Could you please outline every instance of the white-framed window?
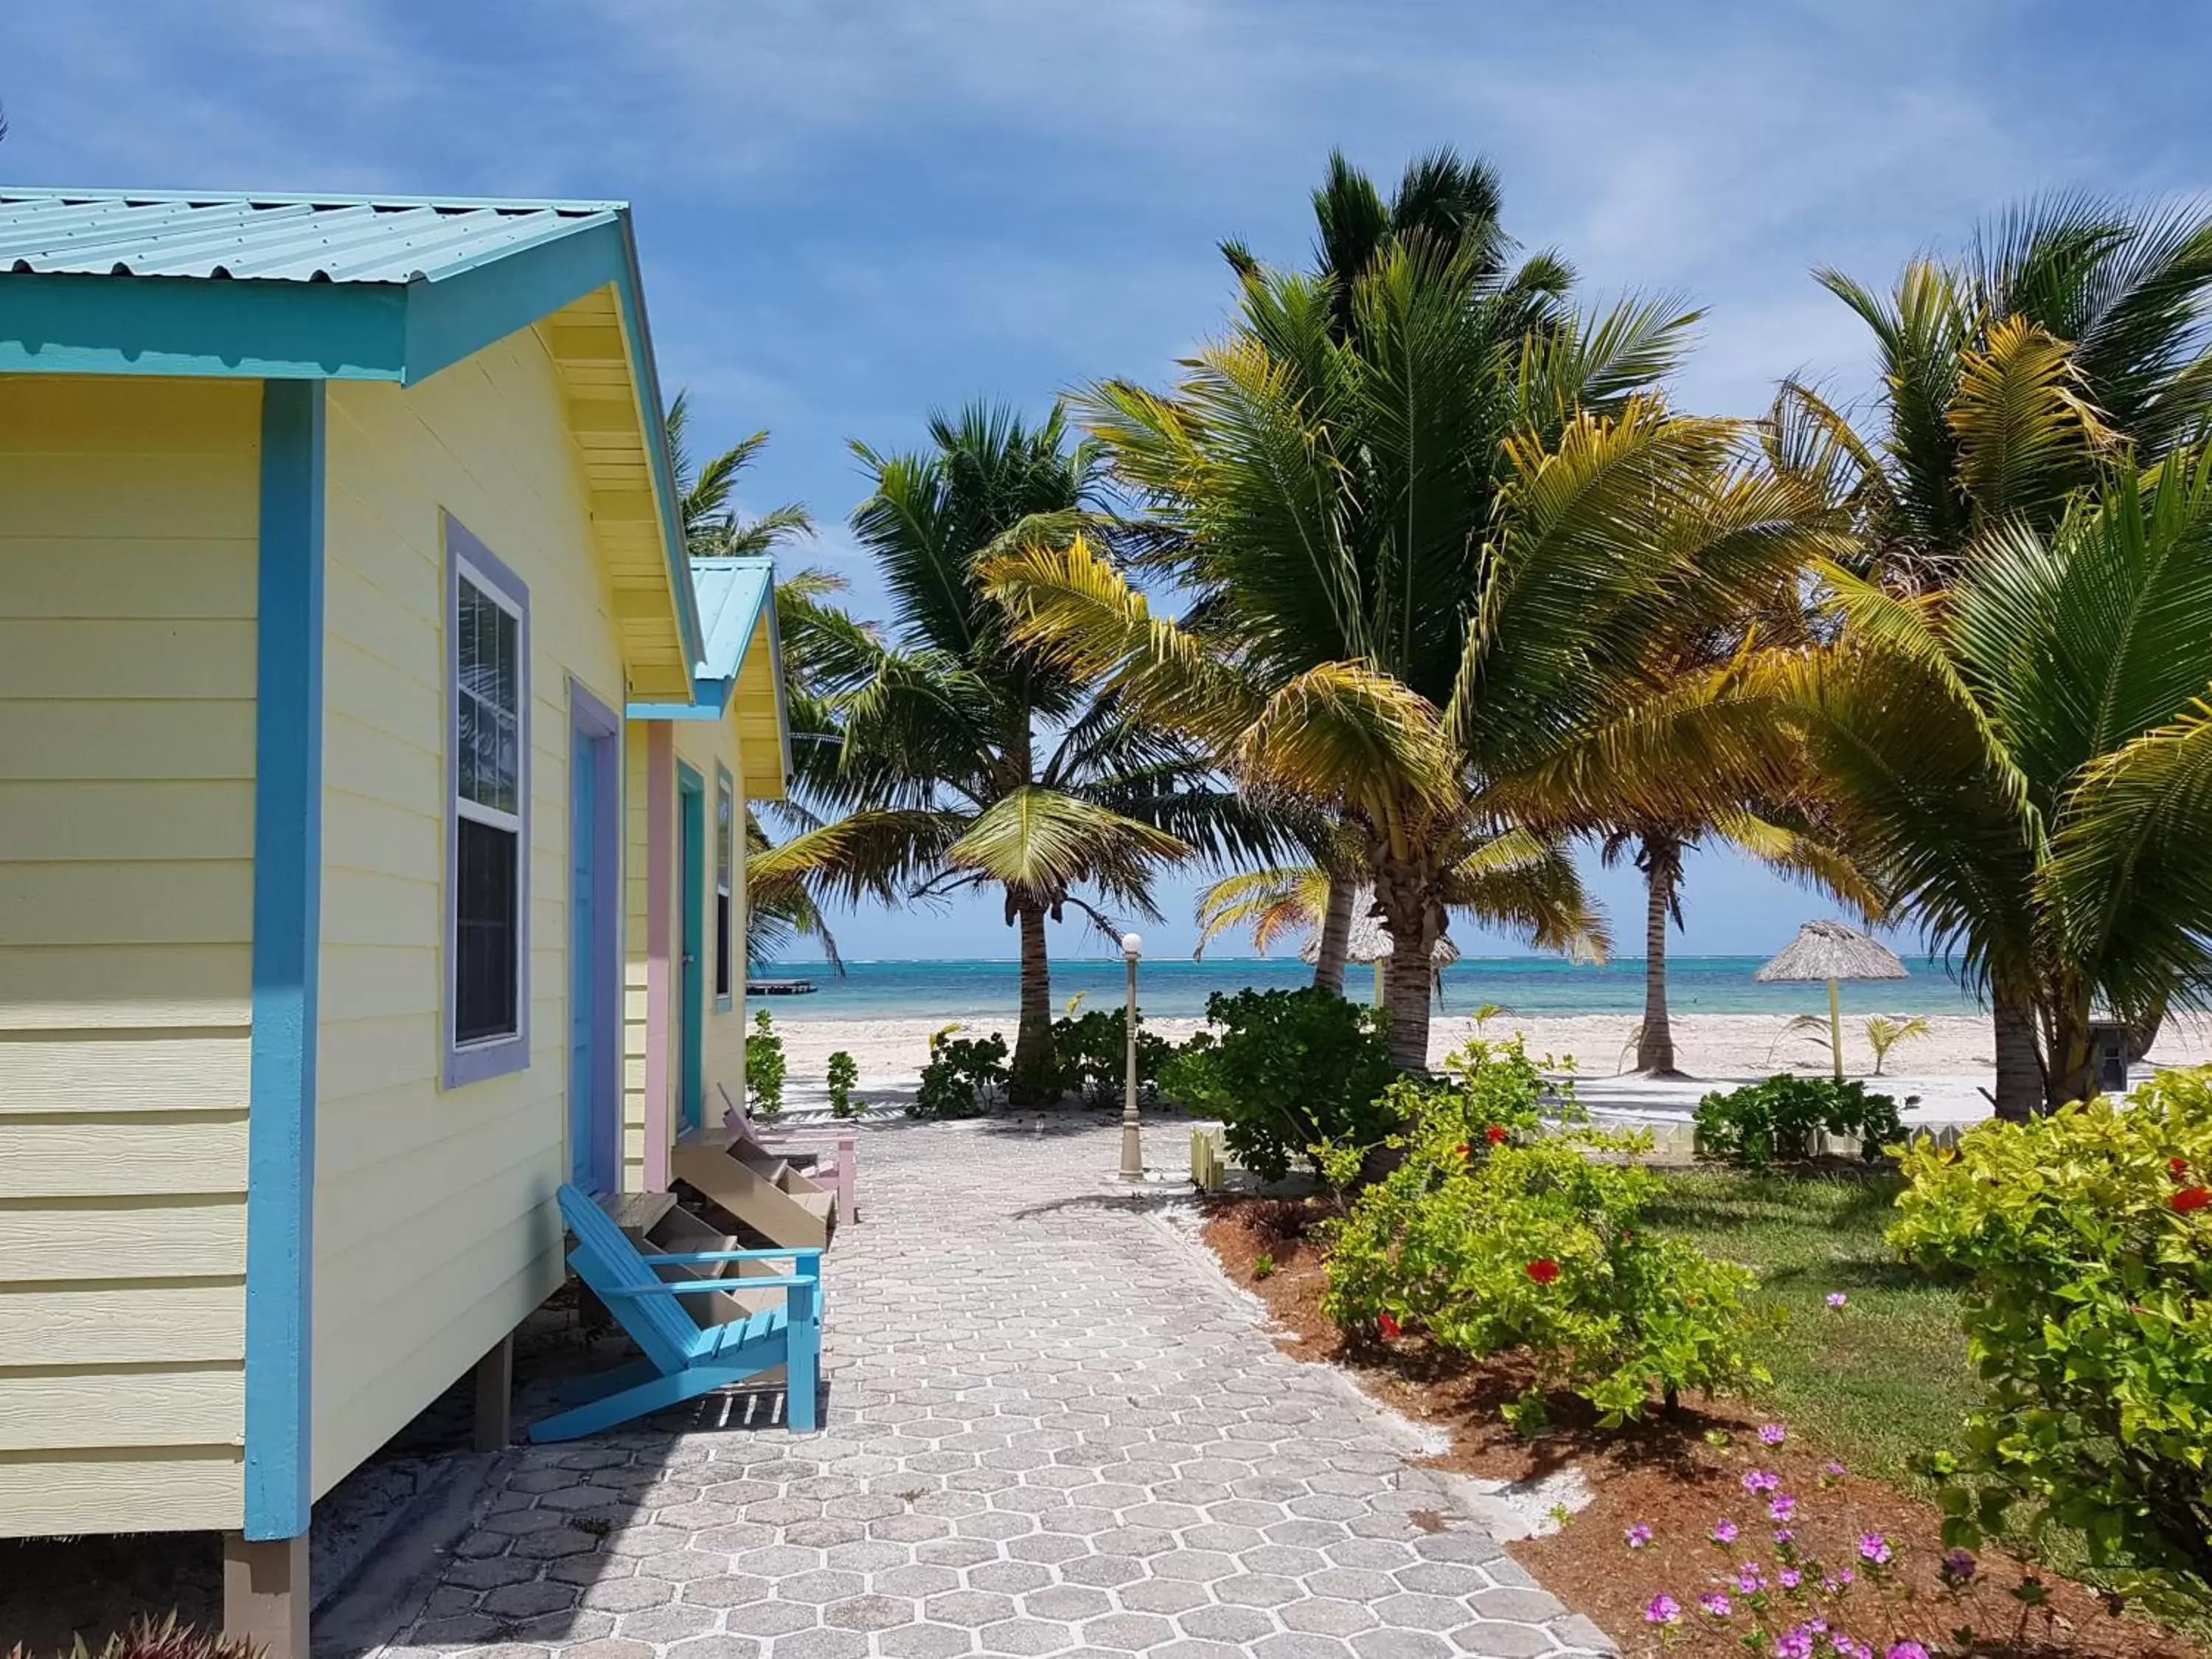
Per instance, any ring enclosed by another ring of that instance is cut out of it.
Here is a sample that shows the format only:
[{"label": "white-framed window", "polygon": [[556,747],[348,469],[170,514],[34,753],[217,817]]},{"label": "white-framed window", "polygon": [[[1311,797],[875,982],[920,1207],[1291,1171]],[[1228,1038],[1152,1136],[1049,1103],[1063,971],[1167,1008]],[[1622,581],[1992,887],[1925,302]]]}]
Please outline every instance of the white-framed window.
[{"label": "white-framed window", "polygon": [[450,1085],[521,1068],[527,1063],[528,663],[528,594],[520,581],[458,523],[449,519],[448,760],[448,903],[446,1080]]},{"label": "white-framed window", "polygon": [[714,939],[714,995],[719,1008],[726,1012],[733,1000],[735,939],[733,895],[735,815],[733,782],[726,769],[718,769],[715,834]]}]

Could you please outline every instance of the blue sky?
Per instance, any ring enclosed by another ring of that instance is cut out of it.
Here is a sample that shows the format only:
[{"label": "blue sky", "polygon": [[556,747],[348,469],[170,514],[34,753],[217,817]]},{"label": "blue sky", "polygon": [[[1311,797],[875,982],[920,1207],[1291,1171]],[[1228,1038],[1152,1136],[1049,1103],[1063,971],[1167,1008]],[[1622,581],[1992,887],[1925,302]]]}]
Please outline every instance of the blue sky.
[{"label": "blue sky", "polygon": [[[1280,262],[1304,257],[1308,192],[1334,144],[1386,179],[1414,152],[1443,143],[1490,156],[1504,174],[1509,228],[1571,259],[1589,290],[1674,292],[1710,312],[1680,396],[1715,413],[1756,414],[1779,374],[1806,370],[1849,391],[1865,382],[1864,341],[1806,271],[1824,263],[1881,282],[1914,250],[1960,240],[1977,217],[2051,187],[2155,197],[2203,189],[2212,131],[2204,91],[2212,9],[2117,0],[2092,9],[2053,0],[1491,6],[1266,0],[928,0],[834,5],[787,0],[202,1],[191,6],[76,0],[0,15],[0,88],[14,130],[0,149],[0,179],[31,184],[628,198],[634,204],[664,383],[690,387],[703,441],[773,430],[750,504],[805,499],[826,526],[809,561],[850,575],[862,611],[878,597],[840,526],[860,489],[845,441],[908,444],[928,409],[981,396],[1042,409],[1058,390],[1106,373],[1164,380],[1176,357],[1221,325],[1231,292],[1214,244],[1233,234]],[[1684,950],[1745,952],[1775,947],[1822,903],[1723,854],[1692,861]],[[839,936],[856,956],[1005,955],[1013,944],[994,905],[849,917]],[[1593,873],[1626,938],[1641,914],[1632,873]],[[1189,880],[1166,886],[1160,948],[1188,948]]]}]

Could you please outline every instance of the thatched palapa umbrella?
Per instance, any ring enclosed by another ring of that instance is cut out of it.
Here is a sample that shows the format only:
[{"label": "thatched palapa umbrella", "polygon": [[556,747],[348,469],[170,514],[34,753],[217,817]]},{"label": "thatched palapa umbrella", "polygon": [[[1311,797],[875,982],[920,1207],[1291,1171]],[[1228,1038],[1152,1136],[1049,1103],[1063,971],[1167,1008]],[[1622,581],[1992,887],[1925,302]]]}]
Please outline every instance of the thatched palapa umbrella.
[{"label": "thatched palapa umbrella", "polygon": [[[1363,887],[1354,895],[1352,920],[1348,934],[1346,961],[1375,964],[1375,1006],[1384,1006],[1384,966],[1392,954],[1392,937],[1379,917],[1370,913],[1373,908],[1373,890]],[[1431,949],[1431,974],[1458,960],[1459,951],[1448,937],[1440,937]],[[1301,959],[1310,964],[1318,961],[1321,933],[1317,927],[1299,950]]]},{"label": "thatched palapa umbrella", "polygon": [[1803,923],[1794,941],[1755,972],[1754,980],[1760,982],[1826,981],[1834,1077],[1840,1081],[1844,1075],[1841,1049],[1838,981],[1844,980],[1899,980],[1910,976],[1899,957],[1881,942],[1838,921],[1817,920]]}]

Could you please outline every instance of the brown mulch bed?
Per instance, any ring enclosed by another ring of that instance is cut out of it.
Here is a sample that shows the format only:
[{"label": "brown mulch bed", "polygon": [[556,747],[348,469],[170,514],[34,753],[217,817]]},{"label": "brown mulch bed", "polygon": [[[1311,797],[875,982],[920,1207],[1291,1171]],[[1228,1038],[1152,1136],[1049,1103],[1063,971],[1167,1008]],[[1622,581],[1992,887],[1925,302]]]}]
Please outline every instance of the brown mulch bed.
[{"label": "brown mulch bed", "polygon": [[[1875,1593],[1863,1578],[1835,1610],[1832,1622],[1882,1649],[1909,1636],[1939,1655],[1968,1652],[1994,1659],[2206,1659],[2207,1649],[2139,1617],[2116,1617],[2098,1592],[1993,1549],[1983,1552],[1974,1582],[1955,1592],[1942,1585],[1940,1518],[1932,1504],[1871,1478],[1823,1472],[1849,1449],[1812,1445],[1795,1432],[1778,1448],[1759,1443],[1760,1413],[1738,1402],[1708,1402],[1619,1431],[1599,1431],[1585,1403],[1568,1395],[1551,1398],[1553,1428],[1533,1440],[1508,1429],[1499,1411],[1529,1385],[1526,1367],[1502,1360],[1476,1365],[1410,1333],[1393,1344],[1348,1339],[1323,1315],[1324,1253],[1304,1234],[1325,1212],[1319,1200],[1212,1199],[1202,1235],[1231,1280],[1261,1297],[1282,1332],[1278,1346],[1299,1358],[1343,1364],[1382,1404],[1450,1434],[1451,1449],[1430,1462],[1455,1472],[1522,1481],[1574,1465],[1594,1497],[1560,1531],[1510,1544],[1509,1552],[1573,1610],[1592,1618],[1634,1659],[1662,1651],[1659,1631],[1644,1618],[1651,1598],[1665,1592],[1685,1609],[1663,1647],[1685,1659],[1740,1659],[1747,1623],[1740,1613],[1722,1626],[1700,1624],[1697,1598],[1708,1590],[1733,1590],[1733,1565],[1707,1537],[1717,1519],[1730,1518],[1741,1528],[1735,1559],[1776,1571],[1767,1499],[1746,1492],[1741,1480],[1753,1469],[1772,1472],[1799,1504],[1790,1524],[1802,1554],[1856,1569],[1860,1535],[1880,1532],[1896,1552],[1886,1587]],[[1651,1529],[1648,1546],[1631,1550],[1625,1534],[1638,1524]],[[2024,1584],[2045,1601],[2032,1607],[2014,1594]]]}]

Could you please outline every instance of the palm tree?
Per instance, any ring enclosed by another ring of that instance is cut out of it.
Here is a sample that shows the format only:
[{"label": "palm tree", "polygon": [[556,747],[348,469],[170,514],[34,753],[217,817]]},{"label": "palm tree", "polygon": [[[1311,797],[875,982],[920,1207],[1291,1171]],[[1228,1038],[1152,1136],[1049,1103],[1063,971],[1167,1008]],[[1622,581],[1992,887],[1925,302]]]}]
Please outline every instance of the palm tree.
[{"label": "palm tree", "polygon": [[[1514,246],[1498,222],[1502,197],[1498,177],[1486,162],[1442,147],[1411,161],[1388,202],[1370,179],[1352,165],[1341,151],[1331,151],[1322,184],[1311,193],[1315,221],[1314,273],[1330,283],[1329,337],[1341,345],[1352,340],[1359,325],[1354,297],[1358,283],[1389,250],[1403,246],[1460,257],[1471,275],[1489,282],[1499,276]],[[1315,985],[1342,994],[1354,900],[1366,881],[1358,855],[1342,857],[1344,835],[1328,835],[1323,863],[1334,873],[1319,924]],[[1557,261],[1544,257],[1527,263],[1516,282],[1523,295],[1564,295],[1571,276]],[[1243,242],[1231,239],[1220,248],[1241,281],[1261,278],[1262,264]]]},{"label": "palm tree", "polygon": [[690,453],[688,389],[674,399],[665,416],[665,438],[674,472],[680,514],[690,557],[743,556],[767,555],[787,540],[812,537],[816,531],[810,511],[801,503],[785,503],[752,520],[739,518],[731,501],[739,477],[769,441],[769,433],[762,429],[700,465]]},{"label": "palm tree", "polygon": [[1218,788],[1203,757],[1188,744],[1139,721],[1125,698],[1100,693],[1016,639],[976,574],[981,556],[1034,517],[1091,511],[1100,504],[1100,455],[1091,444],[1068,445],[1060,410],[1033,428],[1007,410],[974,406],[931,419],[928,450],[891,454],[854,445],[873,487],[852,516],[856,536],[876,556],[895,611],[886,642],[869,642],[864,673],[832,699],[841,740],[798,766],[801,796],[826,817],[779,850],[787,867],[811,872],[817,892],[898,901],[994,888],[1019,939],[1021,1015],[1013,1064],[1021,1098],[1048,1093],[1053,1061],[1047,924],[1073,908],[1114,937],[1121,913],[1158,918],[1151,888],[1159,869],[1196,857],[1218,861],[1266,857],[1278,843],[1267,816]]},{"label": "palm tree", "polygon": [[1334,283],[1267,270],[1249,276],[1232,334],[1194,359],[1171,394],[1109,382],[1079,401],[1120,473],[1170,528],[1154,556],[1210,623],[1203,636],[1164,619],[1085,538],[1013,550],[991,566],[993,586],[1046,649],[1201,744],[1237,776],[1326,805],[1358,834],[1393,951],[1388,988],[1393,1057],[1408,1070],[1425,1065],[1431,948],[1446,922],[1453,872],[1511,823],[1494,790],[1620,698],[1686,591],[1766,583],[1800,557],[1799,526],[1776,512],[1778,484],[1739,489],[1731,423],[1676,416],[1649,393],[1674,359],[1690,319],[1656,303],[1626,302],[1585,319],[1565,311],[1555,295],[1557,263],[1507,274],[1489,249],[1440,249],[1412,236],[1387,247],[1353,283],[1351,337],[1339,339]]},{"label": "palm tree", "polygon": [[[2052,541],[2083,496],[2101,488],[2115,465],[2151,465],[2191,441],[2212,413],[2212,215],[2194,208],[2149,214],[2082,197],[2031,203],[1980,231],[1962,261],[1914,260],[1886,300],[1835,270],[1817,273],[1874,333],[1882,375],[1869,437],[1807,386],[1785,383],[1771,426],[1777,463],[1820,482],[1856,514],[1862,547],[1845,571],[1888,595],[1929,599],[1933,624],[1948,591],[1977,580],[1974,565],[2024,533]],[[2000,1109],[2015,1115],[2070,1082],[2070,1062],[2050,1048],[2070,1018],[2037,1001],[2038,975],[1996,951],[1974,969],[1993,1007]],[[2031,927],[2027,914],[1966,922],[1960,892],[1924,917],[1936,939],[1991,939]],[[2024,902],[2015,884],[1989,892],[1982,904]],[[1857,602],[1855,615],[1887,614]]]}]

